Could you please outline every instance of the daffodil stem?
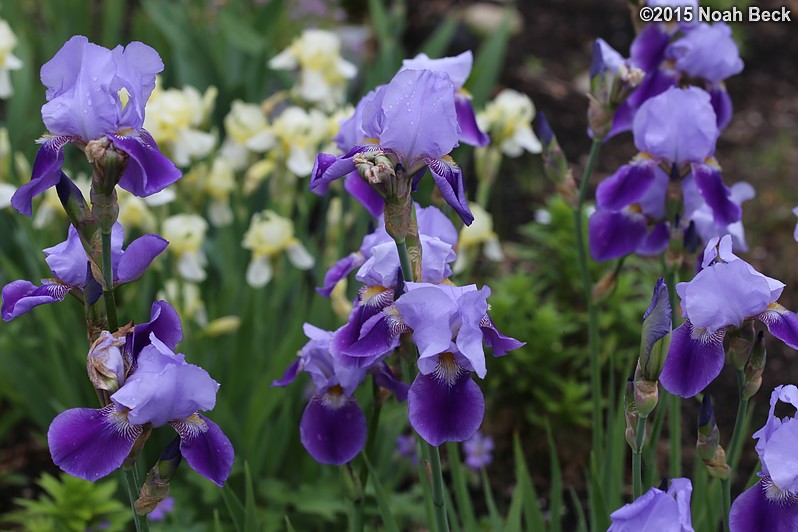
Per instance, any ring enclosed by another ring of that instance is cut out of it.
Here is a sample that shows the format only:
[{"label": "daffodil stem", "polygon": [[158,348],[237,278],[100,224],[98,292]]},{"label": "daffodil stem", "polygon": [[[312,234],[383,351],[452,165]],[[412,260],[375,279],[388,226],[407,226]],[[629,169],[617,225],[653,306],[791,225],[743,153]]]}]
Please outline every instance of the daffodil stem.
[{"label": "daffodil stem", "polygon": [[575,234],[581,280],[588,317],[588,349],[590,360],[593,450],[596,456],[603,456],[601,450],[603,446],[603,420],[601,375],[599,357],[598,313],[592,297],[592,282],[589,267],[584,229],[584,206],[587,196],[589,182],[601,148],[601,141],[594,139],[580,185],[577,207],[574,210]]}]

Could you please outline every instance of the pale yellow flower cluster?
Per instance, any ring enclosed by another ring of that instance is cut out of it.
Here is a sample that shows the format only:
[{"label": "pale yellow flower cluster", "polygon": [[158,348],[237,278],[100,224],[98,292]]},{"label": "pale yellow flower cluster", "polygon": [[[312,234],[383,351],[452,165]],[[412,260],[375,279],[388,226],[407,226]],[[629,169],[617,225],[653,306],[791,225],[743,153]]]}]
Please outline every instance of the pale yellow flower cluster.
[{"label": "pale yellow flower cluster", "polygon": [[498,146],[503,153],[509,157],[519,157],[525,150],[531,153],[540,153],[542,149],[541,143],[532,130],[531,122],[535,114],[535,108],[530,98],[524,94],[511,89],[503,89],[492,101],[487,103],[484,110],[476,116],[479,127],[490,135],[492,144]]},{"label": "pale yellow flower cluster", "polygon": [[347,81],[355,77],[358,68],[341,57],[341,40],[334,32],[317,29],[307,29],[291,45],[269,61],[269,67],[276,70],[299,70],[299,76],[293,90],[294,94],[305,102],[315,105],[325,111],[330,112],[344,103]]},{"label": "pale yellow flower cluster", "polygon": [[295,267],[305,270],[313,267],[315,260],[300,241],[294,236],[294,226],[292,220],[278,215],[272,211],[267,210],[253,215],[249,228],[245,234],[242,244],[244,248],[252,251],[252,259],[247,269],[246,276],[247,282],[253,287],[262,287],[269,283],[273,276],[272,260],[280,253],[285,252],[289,260]]},{"label": "pale yellow flower cluster", "polygon": [[17,38],[7,21],[0,19],[0,99],[6,99],[13,95],[13,89],[10,78],[10,71],[22,68],[23,64],[21,60],[12,53],[17,44]]}]

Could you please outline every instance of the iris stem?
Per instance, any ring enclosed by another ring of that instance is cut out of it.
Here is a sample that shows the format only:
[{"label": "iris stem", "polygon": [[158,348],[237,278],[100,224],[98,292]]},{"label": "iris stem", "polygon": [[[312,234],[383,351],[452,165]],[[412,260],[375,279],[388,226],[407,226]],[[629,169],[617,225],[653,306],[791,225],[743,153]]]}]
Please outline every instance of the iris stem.
[{"label": "iris stem", "polygon": [[632,455],[633,490],[633,496],[635,500],[642,495],[642,452],[645,441],[646,418],[638,417],[635,436],[636,449],[633,450]]},{"label": "iris stem", "polygon": [[[381,412],[382,402],[380,398],[379,386],[372,380],[373,402],[372,410],[368,426],[367,440],[365,448],[362,452],[365,457],[373,456],[374,442]],[[359,475],[361,491],[359,498],[354,501],[355,505],[354,512],[354,531],[362,531],[364,526],[363,516],[365,507],[365,492],[369,474],[365,458],[361,463]]]},{"label": "iris stem", "polygon": [[115,296],[113,289],[112,254],[111,249],[111,232],[102,231],[102,266],[104,282],[103,287],[103,295],[105,302],[109,331],[114,332],[118,329],[118,322],[116,310]]},{"label": "iris stem", "polygon": [[436,521],[437,530],[440,532],[449,532],[448,519],[445,505],[444,490],[440,457],[439,448],[428,444],[429,448],[431,470],[432,472],[432,500]]},{"label": "iris stem", "polygon": [[721,481],[721,487],[723,507],[723,514],[724,530],[729,532],[729,517],[731,502],[731,483],[737,464],[738,455],[741,448],[744,427],[748,409],[749,399],[743,398],[743,392],[745,384],[745,374],[744,370],[738,370],[737,375],[738,389],[740,396],[736,418],[729,446],[727,463],[731,468],[731,473],[730,477]]},{"label": "iris stem", "polygon": [[[680,398],[675,395],[668,394],[669,410],[669,433],[670,443],[669,472],[670,478],[676,478],[681,477],[681,405]],[[677,327],[676,282],[676,268],[668,268],[663,254],[662,259],[662,266],[665,274],[671,308],[672,328]]]},{"label": "iris stem", "polygon": [[136,532],[148,532],[149,528],[147,518],[139,515],[135,509],[135,502],[138,497],[136,490],[138,483],[135,477],[137,476],[133,468],[129,470],[119,469],[129,498],[133,520]]},{"label": "iris stem", "polygon": [[603,456],[602,448],[603,440],[603,415],[601,389],[601,377],[599,356],[598,312],[592,297],[592,282],[590,274],[584,231],[584,206],[587,196],[588,185],[601,148],[601,141],[594,139],[580,185],[577,207],[574,208],[575,234],[581,279],[588,316],[588,349],[590,360],[592,414],[593,452],[598,456]]}]

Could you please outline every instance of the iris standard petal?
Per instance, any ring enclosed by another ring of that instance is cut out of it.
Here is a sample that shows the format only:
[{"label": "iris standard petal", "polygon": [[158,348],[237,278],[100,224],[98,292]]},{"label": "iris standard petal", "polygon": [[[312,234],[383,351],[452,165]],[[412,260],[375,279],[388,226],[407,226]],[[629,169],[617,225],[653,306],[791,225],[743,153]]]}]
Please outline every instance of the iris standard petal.
[{"label": "iris standard petal", "polygon": [[122,254],[116,274],[117,278],[117,283],[126,283],[140,278],[155,258],[166,249],[169,243],[160,236],[153,234],[148,234],[140,237],[133,241]]},{"label": "iris standard petal", "polygon": [[733,105],[730,96],[723,85],[710,89],[711,102],[717,117],[717,125],[720,130],[725,129],[730,122],[733,115]]},{"label": "iris standard petal", "polygon": [[413,330],[413,341],[419,349],[419,356],[423,358],[435,356],[447,350],[452,340],[452,331],[450,321],[457,310],[455,302],[443,291],[431,286],[423,286],[409,291],[398,298],[395,304],[405,324]]},{"label": "iris standard petal", "polygon": [[798,460],[795,455],[795,443],[798,439],[798,419],[792,418],[786,418],[767,440],[764,450],[760,457],[764,470],[768,472],[776,488],[784,492],[798,493]]},{"label": "iris standard petal", "polygon": [[67,240],[55,246],[42,250],[46,256],[45,260],[53,274],[58,280],[72,287],[81,287],[84,283],[86,278],[88,258],[84,249],[77,231],[71,224],[68,230],[68,235]]},{"label": "iris standard petal", "polygon": [[761,531],[776,532],[793,532],[798,529],[798,505],[793,497],[782,501],[768,499],[763,479],[739,495],[732,504],[729,516],[729,524],[731,532],[757,532]]},{"label": "iris standard petal", "polygon": [[94,481],[109,474],[120,467],[130,452],[136,439],[142,432],[141,426],[130,425],[125,415],[117,411],[113,404],[101,409],[76,408],[61,412],[52,422],[47,433],[48,445],[54,463],[71,475],[87,480]]},{"label": "iris standard petal", "polygon": [[180,318],[176,310],[166,301],[160,300],[154,302],[151,306],[150,318],[149,322],[139,324],[134,327],[133,340],[133,353],[138,354],[145,346],[150,344],[150,335],[153,334],[170,349],[174,350],[177,344],[181,341],[183,336]]},{"label": "iris standard petal", "polygon": [[674,394],[684,398],[693,397],[701,391],[719,375],[723,367],[724,361],[723,339],[724,331],[719,331],[713,335],[696,331],[690,321],[686,321],[673,331],[670,348],[659,380],[665,389]]},{"label": "iris standard petal", "polygon": [[459,442],[469,439],[479,428],[483,420],[485,407],[483,395],[479,387],[471,378],[469,372],[463,370],[452,384],[433,373],[427,375],[418,374],[408,392],[408,413],[411,426],[423,439],[432,445],[438,446],[447,441]]},{"label": "iris standard petal", "polygon": [[125,136],[111,135],[107,137],[113,145],[127,154],[129,158],[127,166],[123,175],[119,182],[119,186],[137,196],[146,197],[155,194],[180,179],[182,173],[171,160],[161,153],[156,142],[148,132],[142,129],[137,136]]},{"label": "iris standard petal", "polygon": [[192,468],[221,487],[230,474],[234,459],[234,450],[230,441],[219,426],[206,417],[199,414],[195,414],[186,419],[173,421],[170,423],[180,436],[180,452]]},{"label": "iris standard petal", "polygon": [[300,437],[302,444],[311,456],[320,463],[325,464],[342,465],[352,460],[362,449],[366,441],[366,421],[365,416],[354,398],[340,395],[332,396],[328,393],[315,395],[307,406],[300,421]]},{"label": "iris standard petal", "polygon": [[457,121],[461,129],[459,140],[464,143],[473,146],[481,147],[487,145],[490,141],[490,137],[479,128],[470,98],[461,92],[455,93],[455,105]]},{"label": "iris standard petal", "polygon": [[289,384],[294,381],[300,369],[301,363],[301,359],[297,357],[286,369],[281,379],[273,380],[271,386],[276,387],[283,387]]},{"label": "iris standard petal", "polygon": [[473,63],[473,53],[469,50],[455,56],[432,59],[426,53],[421,53],[417,55],[412,59],[404,59],[400,71],[409,70],[428,70],[445,73],[448,75],[455,89],[459,89],[463,86],[470,75]]}]

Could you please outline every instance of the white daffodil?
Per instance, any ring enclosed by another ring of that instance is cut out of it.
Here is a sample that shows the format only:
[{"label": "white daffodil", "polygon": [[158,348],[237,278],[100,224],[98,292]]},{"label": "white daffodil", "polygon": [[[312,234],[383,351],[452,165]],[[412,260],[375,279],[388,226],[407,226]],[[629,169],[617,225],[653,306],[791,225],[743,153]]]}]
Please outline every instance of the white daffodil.
[{"label": "white daffodil", "polygon": [[230,162],[234,171],[246,169],[250,161],[249,152],[262,153],[272,148],[275,143],[275,138],[267,119],[266,115],[260,105],[247,103],[240,100],[234,100],[229,111],[224,120],[226,138],[220,149],[220,155]]},{"label": "white daffodil", "polygon": [[204,188],[210,199],[208,210],[208,217],[213,226],[220,227],[228,225],[233,222],[233,213],[230,203],[230,195],[235,190],[238,185],[236,181],[234,171],[230,162],[222,157],[216,157],[206,177]]},{"label": "white daffodil", "polygon": [[145,198],[138,197],[123,189],[117,189],[119,210],[118,220],[125,228],[138,228],[145,232],[156,232],[157,220],[156,216],[151,207],[156,207],[167,204],[175,199],[176,195],[172,188],[167,188],[157,193]]},{"label": "white daffodil", "polygon": [[169,217],[163,221],[161,234],[169,243],[168,249],[178,256],[178,271],[184,279],[195,282],[200,282],[206,279],[205,267],[207,264],[207,258],[202,248],[208,227],[206,220],[200,216],[192,214],[180,214]]},{"label": "white daffodil", "polygon": [[247,269],[246,280],[254,288],[262,287],[269,283],[273,276],[272,258],[285,250],[289,260],[295,267],[305,270],[312,268],[315,262],[313,258],[304,246],[294,235],[294,228],[293,223],[290,219],[279,216],[275,212],[267,210],[253,215],[250,226],[244,236],[242,246],[252,251],[252,259]]},{"label": "white daffodil", "polygon": [[311,173],[316,155],[321,144],[329,139],[324,137],[327,132],[327,115],[316,109],[307,110],[294,106],[286,108],[274,121],[272,129],[278,141],[282,157],[288,170],[298,177],[307,177]]},{"label": "white daffodil", "polygon": [[535,114],[535,109],[531,99],[527,96],[511,89],[503,89],[492,101],[487,103],[484,110],[477,115],[477,121],[481,130],[490,134],[492,144],[499,146],[502,152],[509,157],[519,157],[525,150],[531,153],[540,153],[542,149],[541,143],[532,130],[531,122]]},{"label": "white daffodil", "polygon": [[192,160],[204,157],[212,150],[216,142],[215,135],[200,129],[210,115],[218,90],[214,87],[209,87],[202,96],[195,87],[186,86],[181,89],[174,88],[163,89],[158,77],[156,87],[147,103],[144,127],[149,131],[161,147],[169,151],[175,164],[182,167],[188,166]]},{"label": "white daffodil", "polygon": [[331,111],[344,102],[347,80],[354,78],[358,68],[341,57],[341,40],[334,32],[317,29],[308,29],[287,48],[271,59],[268,64],[269,68],[276,70],[299,70],[299,78],[293,92],[304,101],[317,105],[325,111]]},{"label": "white daffodil", "polygon": [[467,264],[467,255],[474,254],[468,250],[476,249],[481,245],[485,257],[497,263],[505,259],[502,250],[497,234],[494,232],[492,216],[486,210],[476,203],[470,203],[471,212],[474,216],[474,222],[469,226],[463,226],[459,234],[457,258],[453,267],[454,273],[463,273]]},{"label": "white daffodil", "polygon": [[20,69],[23,65],[22,61],[12,53],[18,42],[15,34],[12,30],[7,21],[0,19],[0,99],[6,99],[13,95],[13,89],[10,79],[10,71]]}]

